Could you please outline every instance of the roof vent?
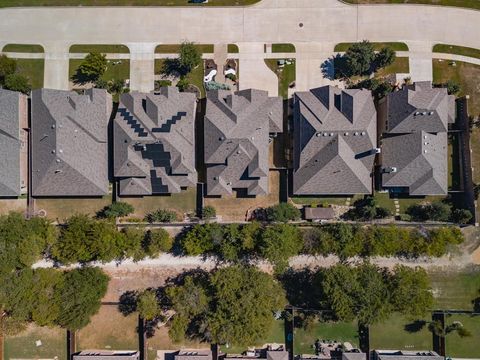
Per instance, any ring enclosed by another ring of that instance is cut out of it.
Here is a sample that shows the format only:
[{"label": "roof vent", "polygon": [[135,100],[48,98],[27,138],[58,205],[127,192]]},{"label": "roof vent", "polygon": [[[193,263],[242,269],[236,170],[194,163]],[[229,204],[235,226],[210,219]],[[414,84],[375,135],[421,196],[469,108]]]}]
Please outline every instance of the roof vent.
[{"label": "roof vent", "polygon": [[332,136],[335,134],[333,133],[328,134],[331,136]]},{"label": "roof vent", "polygon": [[233,184],[231,182],[227,182],[226,185],[231,186]]},{"label": "roof vent", "polygon": [[426,115],[428,113],[426,112],[422,112],[422,115]]},{"label": "roof vent", "polygon": [[414,113],[414,116],[416,116],[420,114],[418,111]]},{"label": "roof vent", "polygon": [[323,136],[327,136],[329,135],[325,132],[324,131]]},{"label": "roof vent", "polygon": [[254,136],[253,137],[252,135],[251,140],[254,140]]},{"label": "roof vent", "polygon": [[239,150],[238,149],[237,154],[241,154],[241,151]]},{"label": "roof vent", "polygon": [[366,134],[365,131],[362,131],[361,134],[363,136]]},{"label": "roof vent", "polygon": [[317,132],[316,135],[318,137],[322,136],[321,135],[321,134]]},{"label": "roof vent", "polygon": [[428,142],[424,142],[424,145],[428,145]]},{"label": "roof vent", "polygon": [[55,154],[56,152],[54,148],[51,152],[53,153],[51,154]]},{"label": "roof vent", "polygon": [[214,179],[215,181],[219,179],[217,177],[213,177],[213,181]]},{"label": "roof vent", "polygon": [[347,136],[350,134],[347,132],[345,132],[344,135]]},{"label": "roof vent", "polygon": [[431,111],[427,114],[432,115],[435,113],[432,111]]},{"label": "roof vent", "polygon": [[53,172],[56,174],[60,173],[63,171],[58,169]]},{"label": "roof vent", "polygon": [[424,153],[427,153],[427,150],[424,150]]},{"label": "roof vent", "polygon": [[51,127],[52,129],[56,129],[54,128],[56,127],[54,123]]},{"label": "roof vent", "polygon": [[60,163],[60,159],[56,159],[56,162],[59,163]]},{"label": "roof vent", "polygon": [[358,132],[354,132],[354,136],[358,136]]},{"label": "roof vent", "polygon": [[61,149],[59,149],[59,153],[63,153],[63,150]]},{"label": "roof vent", "polygon": [[224,138],[222,135],[220,138],[219,136],[219,141],[223,141],[224,139]]},{"label": "roof vent", "polygon": [[427,139],[427,135],[424,135],[424,139]]}]

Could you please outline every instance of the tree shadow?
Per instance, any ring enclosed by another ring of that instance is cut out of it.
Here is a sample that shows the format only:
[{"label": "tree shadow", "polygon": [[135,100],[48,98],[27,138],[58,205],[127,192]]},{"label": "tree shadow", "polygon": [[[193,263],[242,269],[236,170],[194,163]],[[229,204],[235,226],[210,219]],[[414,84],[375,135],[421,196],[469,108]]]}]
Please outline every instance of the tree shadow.
[{"label": "tree shadow", "polygon": [[188,74],[188,69],[187,69],[181,65],[178,59],[174,59],[168,58],[164,60],[162,70],[161,68],[161,73],[167,76],[172,76],[177,77],[184,76]]},{"label": "tree shadow", "polygon": [[278,277],[286,292],[287,298],[290,304],[296,307],[309,308],[319,308],[319,299],[323,298],[321,295],[322,292],[320,287],[314,285],[319,283],[318,280],[321,273],[316,273],[307,268],[300,270],[294,270],[290,268]]},{"label": "tree shadow", "polygon": [[350,74],[348,65],[347,64],[347,58],[343,55],[337,54],[324,61],[321,65],[321,70],[324,77],[330,80],[339,80],[348,78]]},{"label": "tree shadow", "polygon": [[473,307],[473,311],[476,313],[480,313],[480,296],[472,300]]},{"label": "tree shadow", "polygon": [[130,290],[125,292],[120,296],[118,308],[121,313],[125,316],[127,316],[135,312],[137,308],[136,304],[138,295],[138,293],[139,292]]},{"label": "tree shadow", "polygon": [[411,323],[407,324],[404,326],[404,330],[410,333],[415,333],[420,331],[426,326],[427,322],[424,320],[416,320]]},{"label": "tree shadow", "polygon": [[91,76],[89,76],[83,73],[80,69],[81,68],[77,68],[75,72],[71,77],[71,81],[76,85],[84,85],[91,82],[95,82],[97,79]]}]

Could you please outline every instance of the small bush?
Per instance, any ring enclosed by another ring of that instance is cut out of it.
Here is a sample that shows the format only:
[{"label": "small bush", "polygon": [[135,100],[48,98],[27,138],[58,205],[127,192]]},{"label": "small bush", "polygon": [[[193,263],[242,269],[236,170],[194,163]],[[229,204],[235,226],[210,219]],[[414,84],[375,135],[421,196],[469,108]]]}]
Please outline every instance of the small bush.
[{"label": "small bush", "polygon": [[131,204],[124,202],[115,202],[103,208],[97,215],[97,217],[102,218],[114,218],[127,216],[132,213],[134,212],[134,208]]},{"label": "small bush", "polygon": [[158,209],[158,210],[152,212],[147,215],[146,214],[145,220],[150,223],[159,222],[165,223],[170,222],[178,221],[176,212],[175,212],[171,210],[162,209]]},{"label": "small bush", "polygon": [[293,220],[299,220],[301,216],[301,211],[293,205],[289,203],[281,203],[267,208],[266,211],[267,216],[267,220],[271,222],[287,222]]},{"label": "small bush", "polygon": [[215,218],[216,216],[216,209],[212,206],[208,205],[208,206],[203,207],[202,212],[202,219],[208,219]]},{"label": "small bush", "polygon": [[158,256],[162,252],[167,252],[171,250],[173,244],[173,240],[165,229],[153,229],[148,231],[145,235],[144,248],[147,255],[153,258]]}]

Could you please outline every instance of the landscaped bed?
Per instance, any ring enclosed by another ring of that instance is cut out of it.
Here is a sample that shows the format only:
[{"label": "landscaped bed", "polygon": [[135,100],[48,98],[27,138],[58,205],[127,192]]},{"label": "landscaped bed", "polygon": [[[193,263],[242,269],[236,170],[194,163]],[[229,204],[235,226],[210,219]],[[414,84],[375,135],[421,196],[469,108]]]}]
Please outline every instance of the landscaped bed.
[{"label": "landscaped bed", "polygon": [[[66,351],[67,347],[66,342],[66,330],[56,327],[57,328],[40,327],[33,324],[30,324],[26,330],[15,336],[4,336],[4,352],[3,356],[5,360],[16,359],[52,359],[56,358],[61,359],[67,359]],[[38,347],[36,341],[40,341],[39,345]]]},{"label": "landscaped bed", "polygon": [[[202,60],[199,66],[193,69],[186,77],[189,83],[193,85],[199,89],[200,93],[200,98],[205,98],[205,90],[203,82],[204,78],[204,65]],[[155,74],[160,75],[165,75],[164,70],[165,59],[155,59],[155,63],[154,68]]]},{"label": "landscaped bed", "polygon": [[[384,47],[389,47],[393,49],[391,50],[398,51],[409,51],[408,47],[405,43],[397,42],[372,42],[373,47],[377,51]],[[339,43],[335,45],[334,51],[337,52],[344,52],[354,43]]]}]

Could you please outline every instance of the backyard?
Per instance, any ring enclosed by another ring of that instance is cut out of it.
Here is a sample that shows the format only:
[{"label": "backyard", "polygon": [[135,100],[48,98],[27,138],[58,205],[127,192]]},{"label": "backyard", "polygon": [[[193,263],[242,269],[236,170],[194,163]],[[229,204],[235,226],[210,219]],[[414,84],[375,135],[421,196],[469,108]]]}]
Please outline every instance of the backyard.
[{"label": "backyard", "polygon": [[50,219],[61,223],[70,216],[80,213],[94,216],[99,210],[112,203],[111,195],[108,195],[101,198],[39,198],[35,199],[35,210],[37,213],[41,210],[46,211],[46,217]]},{"label": "backyard", "polygon": [[61,359],[66,359],[66,330],[57,327],[55,328],[41,327],[30,324],[26,330],[15,336],[5,336],[4,341],[4,351],[3,356],[5,360],[16,359],[52,359],[56,358]]},{"label": "backyard", "polygon": [[182,215],[185,213],[195,213],[196,207],[196,188],[189,188],[186,190],[182,190],[182,192],[174,194],[162,196],[129,197],[121,197],[117,200],[127,202],[134,206],[135,212],[131,215],[134,217],[143,218],[144,216],[152,211],[159,209],[166,209],[173,210],[179,214],[177,215]]}]

